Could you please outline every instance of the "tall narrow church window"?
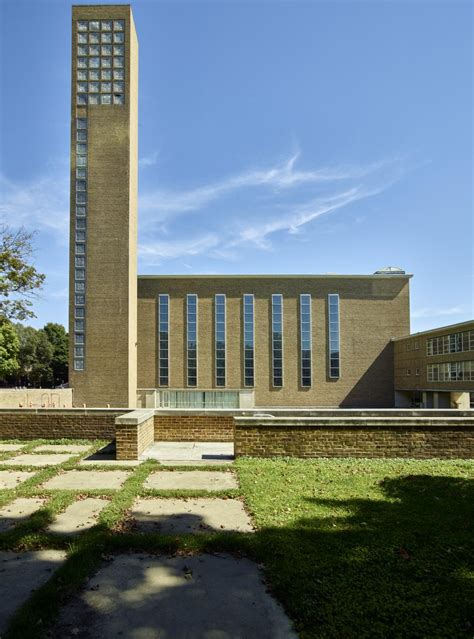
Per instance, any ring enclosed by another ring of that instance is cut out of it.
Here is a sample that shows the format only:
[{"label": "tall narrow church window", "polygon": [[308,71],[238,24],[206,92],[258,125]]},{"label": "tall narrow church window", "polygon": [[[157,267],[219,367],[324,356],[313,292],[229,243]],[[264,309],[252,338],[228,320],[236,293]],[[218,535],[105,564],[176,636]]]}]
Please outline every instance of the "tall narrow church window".
[{"label": "tall narrow church window", "polygon": [[223,294],[215,294],[215,374],[216,386],[221,387],[226,385],[226,296]]},{"label": "tall narrow church window", "polygon": [[187,297],[187,385],[190,387],[197,387],[197,342],[198,320],[197,316],[198,310],[198,298],[196,294],[188,294]]},{"label": "tall narrow church window", "polygon": [[160,294],[158,297],[158,357],[159,359],[158,368],[159,386],[169,386],[169,295],[165,294]]}]

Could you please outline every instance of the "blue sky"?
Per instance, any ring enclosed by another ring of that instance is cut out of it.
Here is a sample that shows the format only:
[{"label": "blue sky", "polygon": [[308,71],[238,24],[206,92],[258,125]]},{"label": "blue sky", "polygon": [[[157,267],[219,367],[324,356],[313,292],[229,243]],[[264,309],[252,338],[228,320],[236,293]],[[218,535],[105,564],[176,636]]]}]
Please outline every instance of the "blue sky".
[{"label": "blue sky", "polygon": [[[412,331],[468,320],[473,317],[472,60],[472,3],[459,1],[303,2],[167,2],[139,0],[132,5],[140,44],[139,183],[139,273],[370,273],[386,265],[397,265],[414,274],[411,284]],[[1,176],[0,214],[2,221],[36,230],[37,266],[47,274],[47,286],[35,306],[38,317],[32,324],[39,326],[50,320],[67,323],[70,55],[70,2],[1,0]]]}]

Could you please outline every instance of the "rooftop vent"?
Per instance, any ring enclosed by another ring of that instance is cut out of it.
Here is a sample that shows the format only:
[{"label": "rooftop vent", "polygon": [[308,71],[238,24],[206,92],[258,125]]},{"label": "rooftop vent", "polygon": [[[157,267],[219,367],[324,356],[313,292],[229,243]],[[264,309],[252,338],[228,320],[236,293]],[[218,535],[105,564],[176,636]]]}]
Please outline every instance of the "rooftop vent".
[{"label": "rooftop vent", "polygon": [[383,275],[389,274],[398,275],[405,274],[404,270],[398,267],[390,266],[388,266],[383,268],[376,271],[375,274],[385,274]]}]

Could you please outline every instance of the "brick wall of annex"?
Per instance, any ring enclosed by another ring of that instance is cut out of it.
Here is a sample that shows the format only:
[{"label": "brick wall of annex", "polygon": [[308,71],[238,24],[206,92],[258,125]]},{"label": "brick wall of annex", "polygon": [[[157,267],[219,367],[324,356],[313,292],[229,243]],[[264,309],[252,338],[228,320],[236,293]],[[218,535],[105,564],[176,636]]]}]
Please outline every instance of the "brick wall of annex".
[{"label": "brick wall of annex", "polygon": [[371,427],[365,426],[358,428],[326,427],[280,427],[257,426],[253,427],[235,425],[235,456],[247,456],[270,457],[276,456],[311,457],[407,458],[425,459],[436,458],[454,459],[458,458],[467,459],[474,458],[474,429],[470,427],[463,428],[458,426],[448,427]]},{"label": "brick wall of annex", "polygon": [[434,355],[427,355],[427,345],[429,338],[440,337],[461,332],[474,331],[474,321],[452,326],[443,327],[394,341],[395,390],[427,390],[450,391],[467,391],[474,392],[474,381],[458,381],[440,382],[428,381],[427,370],[428,365],[449,362],[456,362],[474,360],[474,351],[457,352]]},{"label": "brick wall of annex", "polygon": [[31,440],[40,438],[49,439],[69,438],[74,439],[113,439],[115,435],[115,418],[124,413],[120,412],[111,412],[92,414],[81,414],[76,413],[66,414],[59,412],[53,413],[49,412],[39,413],[33,410],[22,412],[0,412],[0,439],[14,439]]},{"label": "brick wall of annex", "polygon": [[225,416],[199,415],[155,415],[154,421],[155,425],[154,441],[202,441],[229,442],[233,441],[234,431],[234,421],[233,417],[229,415]]}]

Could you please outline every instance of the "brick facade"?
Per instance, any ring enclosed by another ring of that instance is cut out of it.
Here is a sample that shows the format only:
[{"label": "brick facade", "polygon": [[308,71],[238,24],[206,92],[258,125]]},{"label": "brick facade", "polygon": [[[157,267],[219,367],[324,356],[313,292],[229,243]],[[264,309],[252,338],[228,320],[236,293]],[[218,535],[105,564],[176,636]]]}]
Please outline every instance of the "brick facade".
[{"label": "brick facade", "polygon": [[185,415],[181,414],[169,415],[163,415],[159,414],[155,416],[155,440],[160,441],[202,441],[229,442],[233,441],[234,433],[234,420],[232,415]]},{"label": "brick facade", "polygon": [[136,423],[132,423],[134,418],[130,419],[135,413],[130,413],[117,419],[116,424],[116,456],[117,460],[136,460],[154,441],[154,418],[153,411],[146,411],[148,414],[141,420],[136,420]]},{"label": "brick facade", "polygon": [[0,411],[0,439],[12,439],[29,440],[41,438],[50,439],[68,438],[75,439],[113,439],[115,435],[115,419],[124,412],[122,411],[92,410],[84,411],[79,409],[66,411],[57,410],[35,409],[11,410]]},{"label": "brick facade", "polygon": [[[255,405],[262,407],[297,407],[332,406],[355,407],[393,407],[393,348],[391,338],[409,334],[409,275],[322,276],[233,276],[138,276],[138,388],[158,388],[157,363],[157,296],[161,293],[170,296],[169,339],[169,388],[186,389],[186,293],[198,294],[198,389],[215,389],[214,294],[226,294],[227,323],[227,341],[226,346],[227,368],[226,390],[244,388],[242,298],[245,293],[253,293],[255,302]],[[313,375],[311,388],[301,388],[300,369],[299,296],[304,293],[312,296],[312,361]],[[272,382],[271,319],[271,296],[275,292],[283,295],[283,387],[274,389]],[[328,344],[327,297],[329,293],[338,293],[340,297],[341,379],[330,379],[328,375]]]},{"label": "brick facade", "polygon": [[290,456],[302,458],[319,457],[399,458],[410,458],[423,459],[438,458],[453,459],[457,458],[468,459],[474,458],[474,430],[472,426],[445,426],[381,427],[364,425],[352,427],[322,426],[279,426],[255,425],[254,427],[235,424],[235,456],[256,456],[261,457]]}]

